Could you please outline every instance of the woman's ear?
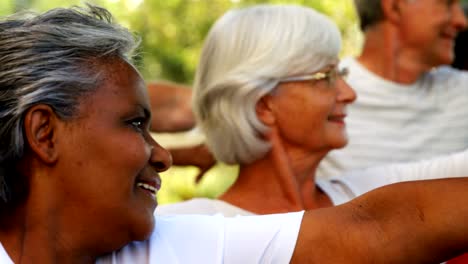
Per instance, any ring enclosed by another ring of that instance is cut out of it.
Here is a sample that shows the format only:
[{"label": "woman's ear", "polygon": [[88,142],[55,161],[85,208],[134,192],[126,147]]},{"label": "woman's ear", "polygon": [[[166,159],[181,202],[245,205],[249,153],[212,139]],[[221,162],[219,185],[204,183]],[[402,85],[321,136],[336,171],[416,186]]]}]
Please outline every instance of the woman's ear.
[{"label": "woman's ear", "polygon": [[56,137],[55,133],[57,128],[57,124],[58,118],[52,108],[46,105],[37,105],[30,108],[27,112],[24,119],[24,126],[25,136],[30,148],[36,157],[37,157],[46,164],[51,164],[56,162],[58,156],[57,154]]},{"label": "woman's ear", "polygon": [[258,118],[261,122],[267,126],[273,126],[275,123],[275,117],[273,109],[273,97],[269,94],[267,94],[260,98],[256,105],[256,113]]},{"label": "woman's ear", "polygon": [[398,24],[400,20],[401,16],[402,8],[402,1],[398,0],[381,0],[381,6],[383,14],[386,20],[387,20],[394,24]]}]

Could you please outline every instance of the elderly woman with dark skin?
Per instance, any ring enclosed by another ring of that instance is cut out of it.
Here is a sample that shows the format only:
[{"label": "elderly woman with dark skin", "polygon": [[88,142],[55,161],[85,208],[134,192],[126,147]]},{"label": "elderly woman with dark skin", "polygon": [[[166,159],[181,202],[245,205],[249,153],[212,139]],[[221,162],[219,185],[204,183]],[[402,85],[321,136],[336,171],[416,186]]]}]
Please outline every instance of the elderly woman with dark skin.
[{"label": "elderly woman with dark skin", "polygon": [[281,263],[395,263],[403,261],[418,263],[442,260],[468,249],[468,231],[466,197],[468,178],[406,183],[378,189],[341,206],[312,212],[236,218],[200,216],[154,217],[153,212],[157,204],[154,196],[161,184],[158,173],[167,169],[171,162],[170,155],[149,136],[151,113],[147,90],[141,77],[126,55],[134,46],[133,38],[126,30],[110,22],[110,13],[100,8],[91,6],[86,9],[55,9],[43,14],[9,17],[0,22],[0,183],[0,263]]}]

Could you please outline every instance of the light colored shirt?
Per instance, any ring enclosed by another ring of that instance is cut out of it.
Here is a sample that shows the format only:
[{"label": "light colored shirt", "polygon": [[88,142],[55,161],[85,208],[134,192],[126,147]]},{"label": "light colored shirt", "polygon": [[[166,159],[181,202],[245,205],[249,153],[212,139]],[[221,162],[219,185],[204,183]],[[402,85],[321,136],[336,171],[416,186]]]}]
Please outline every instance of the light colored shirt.
[{"label": "light colored shirt", "polygon": [[6,252],[3,246],[0,241],[0,263],[3,264],[14,264],[10,257],[9,256]]},{"label": "light colored shirt", "polygon": [[149,263],[162,263],[173,264],[177,263],[210,264],[248,264],[273,263],[278,264],[289,263],[295,247],[303,215],[303,211],[296,213],[258,216],[246,216],[231,218],[227,218],[220,215],[212,216],[191,215],[166,217],[156,217],[156,229],[150,239],[144,242],[135,242],[99,260],[98,264]]},{"label": "light colored shirt", "polygon": [[447,67],[439,67],[425,74],[412,85],[404,85],[386,80],[368,70],[352,58],[347,58],[340,63],[340,67],[348,67],[349,71],[347,82],[356,90],[357,98],[355,102],[347,107],[346,127],[349,139],[349,143],[345,148],[331,151],[321,163],[317,171],[317,178],[325,178],[344,174],[352,170],[356,170],[399,162],[415,161],[460,151],[468,148],[468,72],[463,72]]}]

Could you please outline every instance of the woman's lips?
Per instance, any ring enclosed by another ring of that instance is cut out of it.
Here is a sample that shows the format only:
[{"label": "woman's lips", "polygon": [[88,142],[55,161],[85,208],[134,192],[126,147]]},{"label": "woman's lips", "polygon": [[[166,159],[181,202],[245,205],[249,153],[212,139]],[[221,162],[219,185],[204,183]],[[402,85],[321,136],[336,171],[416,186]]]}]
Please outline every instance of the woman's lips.
[{"label": "woman's lips", "polygon": [[145,190],[150,192],[154,195],[156,195],[156,194],[158,190],[158,189],[149,184],[141,182],[139,182],[138,181],[137,186]]},{"label": "woman's lips", "polygon": [[328,117],[328,121],[336,123],[344,124],[345,122],[346,115],[344,114],[340,114],[338,115],[333,115]]},{"label": "woman's lips", "polygon": [[156,177],[142,177],[137,180],[137,187],[141,188],[146,191],[150,192],[154,195],[156,195],[156,194],[161,187],[161,181],[159,176],[154,176]]},{"label": "woman's lips", "polygon": [[441,33],[442,37],[447,38],[453,40],[455,39],[459,32],[458,31],[458,30],[453,29],[451,30],[447,30]]}]

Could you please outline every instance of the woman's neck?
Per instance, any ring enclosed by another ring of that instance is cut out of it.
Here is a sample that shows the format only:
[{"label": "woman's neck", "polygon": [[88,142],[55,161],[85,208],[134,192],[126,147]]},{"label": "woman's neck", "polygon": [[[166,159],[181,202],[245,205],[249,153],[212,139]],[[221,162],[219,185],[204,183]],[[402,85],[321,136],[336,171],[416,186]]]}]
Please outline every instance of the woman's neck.
[{"label": "woman's neck", "polygon": [[20,232],[13,234],[0,232],[0,240],[5,250],[14,263],[36,263],[39,259],[41,263],[94,263],[96,258],[82,253],[75,250],[65,250],[66,244],[59,245],[59,241],[54,240],[47,232]]},{"label": "woman's neck", "polygon": [[2,214],[0,230],[0,240],[4,248],[14,263],[36,263],[39,259],[41,263],[94,263],[96,258],[92,253],[75,245],[78,245],[62,235],[70,232],[62,229],[63,225],[58,221],[57,214],[43,206],[42,202],[36,202],[31,199],[27,199],[24,204],[15,207],[14,209]]},{"label": "woman's neck", "polygon": [[224,194],[219,199],[230,203],[246,210],[259,214],[279,213],[297,211],[308,209],[313,209],[332,205],[330,199],[319,189],[315,186],[315,172],[318,165],[326,153],[306,153],[297,148],[289,147],[284,147],[283,144],[273,144],[272,149],[265,157],[250,164],[241,166],[238,178],[232,187]]}]

